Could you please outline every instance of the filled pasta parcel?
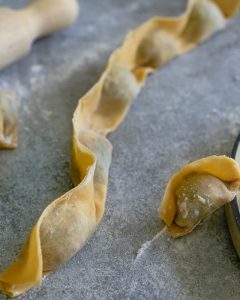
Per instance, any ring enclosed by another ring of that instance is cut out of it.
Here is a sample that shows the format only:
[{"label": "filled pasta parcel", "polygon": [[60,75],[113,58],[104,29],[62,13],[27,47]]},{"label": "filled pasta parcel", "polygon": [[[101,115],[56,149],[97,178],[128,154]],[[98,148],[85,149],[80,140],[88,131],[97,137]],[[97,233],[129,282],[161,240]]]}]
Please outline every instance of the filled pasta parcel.
[{"label": "filled pasta parcel", "polygon": [[198,224],[212,214],[212,213],[223,205],[231,201],[235,198],[236,194],[240,188],[240,169],[238,163],[234,160],[225,156],[211,156],[192,162],[184,167],[169,180],[160,208],[160,218],[165,222],[172,237],[179,237],[191,232]]},{"label": "filled pasta parcel", "polygon": [[0,149],[9,149],[16,148],[17,144],[17,117],[16,108],[14,104],[14,94],[11,92],[1,92],[0,90]]}]

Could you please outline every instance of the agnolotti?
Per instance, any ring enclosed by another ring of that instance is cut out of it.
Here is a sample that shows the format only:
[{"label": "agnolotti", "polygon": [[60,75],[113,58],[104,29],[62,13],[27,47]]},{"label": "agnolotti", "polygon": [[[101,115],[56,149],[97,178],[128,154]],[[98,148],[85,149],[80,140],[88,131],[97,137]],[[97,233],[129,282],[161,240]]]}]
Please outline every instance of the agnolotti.
[{"label": "agnolotti", "polygon": [[169,180],[160,208],[160,217],[165,222],[170,233],[174,237],[182,236],[190,232],[202,221],[223,205],[233,200],[240,187],[240,169],[238,163],[234,160],[225,156],[211,156],[192,162],[184,167]]},{"label": "agnolotti", "polygon": [[11,149],[16,148],[17,144],[17,123],[16,110],[13,104],[13,95],[10,91],[6,93],[0,92],[0,149]]},{"label": "agnolotti", "polygon": [[[104,214],[107,192],[109,167],[111,162],[112,146],[107,138],[107,134],[115,130],[125,117],[130,107],[140,90],[147,76],[175,57],[185,53],[226,25],[228,19],[239,10],[240,0],[189,0],[185,11],[182,15],[173,18],[155,17],[147,21],[129,33],[120,48],[116,49],[110,57],[105,69],[99,80],[80,100],[74,113],[73,120],[73,139],[71,165],[71,176],[75,187],[48,205],[40,216],[32,230],[19,258],[4,271],[0,275],[0,290],[11,296],[17,296],[40,284],[45,275],[61,266],[83,247],[96,229]],[[161,216],[174,236],[179,236],[191,231],[201,220],[222,204],[231,200],[237,187],[237,181],[240,177],[239,168],[233,160],[225,157],[210,157],[194,163],[187,166],[172,178],[167,189],[161,209]],[[4,135],[10,137],[14,132],[14,124],[8,114],[4,113]],[[211,197],[199,192],[200,197],[195,199],[192,195],[203,189],[204,183],[211,181],[217,193],[209,187],[205,192],[215,196]],[[192,193],[188,186],[194,187]]]}]

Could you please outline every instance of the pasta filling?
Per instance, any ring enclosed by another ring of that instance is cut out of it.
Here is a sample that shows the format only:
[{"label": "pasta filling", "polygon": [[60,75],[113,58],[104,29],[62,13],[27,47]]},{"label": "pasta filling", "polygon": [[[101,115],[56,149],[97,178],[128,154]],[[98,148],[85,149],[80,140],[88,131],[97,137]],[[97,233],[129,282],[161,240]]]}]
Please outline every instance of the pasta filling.
[{"label": "pasta filling", "polygon": [[176,224],[181,227],[194,227],[200,222],[214,211],[234,198],[239,188],[240,183],[239,181],[230,183],[222,181],[216,177],[208,174],[189,174],[183,181],[176,191],[177,201],[177,211],[175,221]]}]

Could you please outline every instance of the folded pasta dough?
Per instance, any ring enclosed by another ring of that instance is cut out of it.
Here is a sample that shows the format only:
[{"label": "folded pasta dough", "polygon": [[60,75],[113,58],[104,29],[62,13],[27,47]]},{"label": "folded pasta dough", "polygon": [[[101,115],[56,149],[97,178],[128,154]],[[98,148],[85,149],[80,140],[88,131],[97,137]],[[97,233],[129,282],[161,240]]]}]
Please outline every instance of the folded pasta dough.
[{"label": "folded pasta dough", "polygon": [[10,92],[6,93],[0,92],[0,149],[9,149],[16,148],[17,144],[17,123],[16,110],[14,106],[13,99],[13,94]]},{"label": "folded pasta dough", "polygon": [[43,275],[54,270],[73,256],[86,242],[91,236],[102,217],[104,212],[112,147],[106,136],[118,126],[124,118],[132,102],[137,95],[146,76],[165,63],[188,50],[224,26],[228,17],[232,16],[238,9],[239,0],[229,0],[228,4],[219,0],[190,0],[184,15],[174,18],[153,18],[128,34],[122,46],[112,54],[104,72],[96,84],[79,102],[73,117],[73,141],[71,167],[71,173],[75,188],[51,203],[43,212],[33,229],[19,259],[0,275],[0,289],[10,296],[16,296],[41,283]]},{"label": "folded pasta dough", "polygon": [[174,237],[182,236],[192,231],[200,222],[206,218],[218,208],[234,199],[240,187],[240,168],[237,162],[234,160],[225,156],[210,156],[191,163],[182,168],[180,171],[171,178],[167,186],[160,208],[160,217],[166,224],[170,233]]}]

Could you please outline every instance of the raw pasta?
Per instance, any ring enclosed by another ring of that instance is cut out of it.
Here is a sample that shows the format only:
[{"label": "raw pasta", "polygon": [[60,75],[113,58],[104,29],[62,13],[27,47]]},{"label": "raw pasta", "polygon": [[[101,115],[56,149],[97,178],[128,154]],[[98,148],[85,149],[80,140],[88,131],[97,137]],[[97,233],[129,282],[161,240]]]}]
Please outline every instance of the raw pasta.
[{"label": "raw pasta", "polygon": [[180,171],[171,178],[167,186],[160,208],[160,217],[166,224],[170,233],[174,237],[182,236],[192,231],[200,222],[206,218],[217,209],[223,205],[233,200],[240,187],[240,168],[237,162],[234,160],[225,156],[210,156],[191,163],[182,168]]},{"label": "raw pasta", "polygon": [[16,110],[13,101],[13,95],[11,92],[5,93],[0,92],[0,149],[11,149],[16,148],[17,144],[17,123]]},{"label": "raw pasta", "polygon": [[239,0],[189,0],[185,14],[175,18],[153,18],[128,34],[122,46],[112,54],[105,70],[100,79],[88,93],[80,100],[73,117],[73,141],[71,167],[71,174],[75,187],[71,190],[53,202],[46,208],[33,228],[18,260],[0,275],[0,289],[10,296],[16,296],[41,283],[44,275],[54,270],[73,256],[86,242],[95,230],[103,215],[105,206],[108,180],[108,175],[111,158],[112,146],[105,136],[110,132],[116,129],[127,113],[132,102],[137,95],[147,75],[162,65],[175,57],[184,53],[225,25],[228,18],[236,13],[239,7]]}]

